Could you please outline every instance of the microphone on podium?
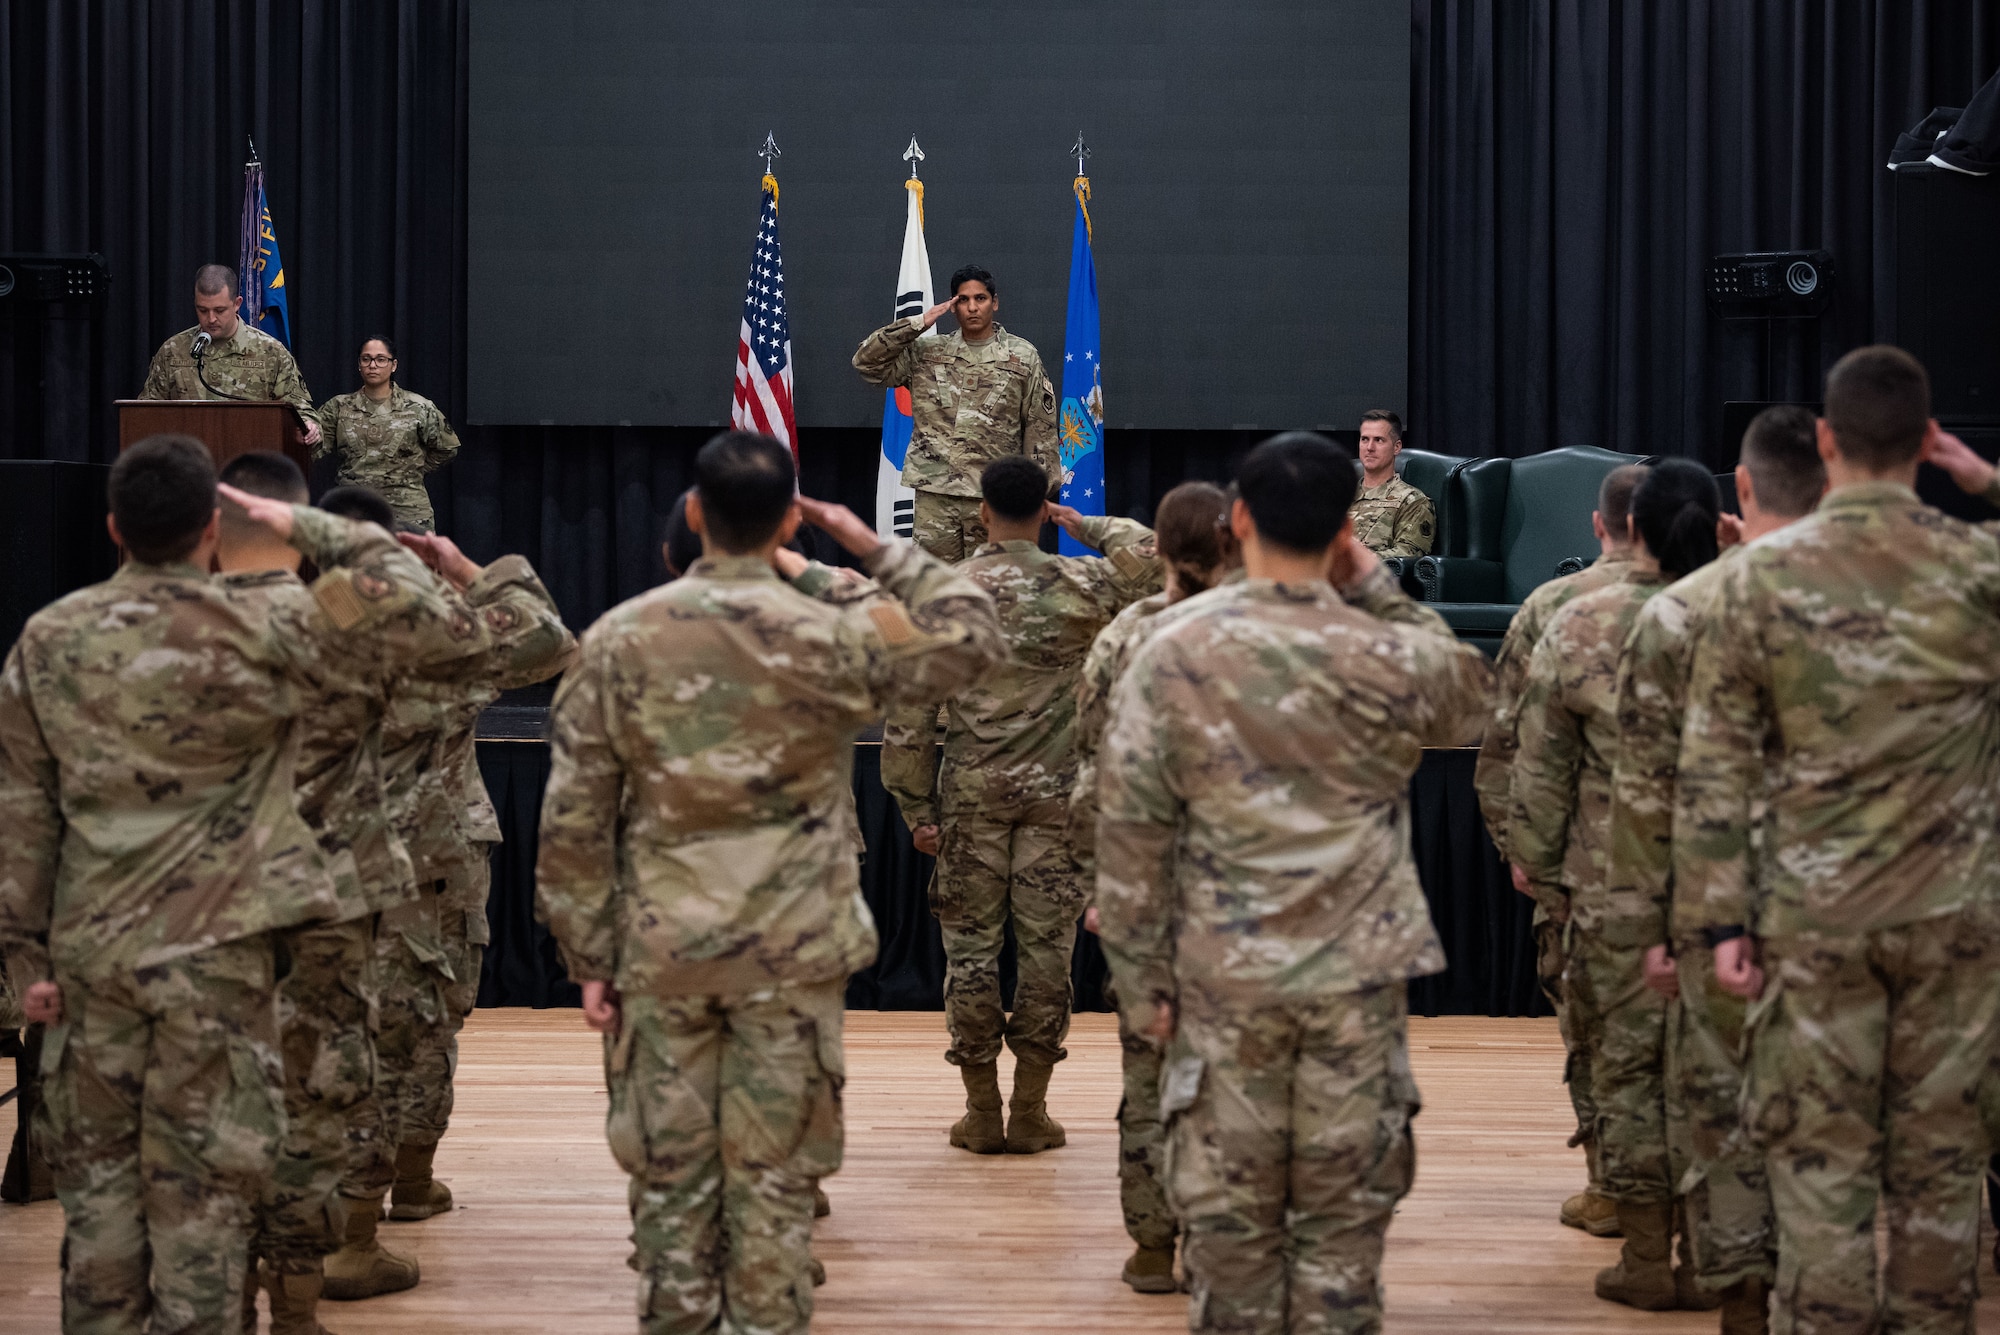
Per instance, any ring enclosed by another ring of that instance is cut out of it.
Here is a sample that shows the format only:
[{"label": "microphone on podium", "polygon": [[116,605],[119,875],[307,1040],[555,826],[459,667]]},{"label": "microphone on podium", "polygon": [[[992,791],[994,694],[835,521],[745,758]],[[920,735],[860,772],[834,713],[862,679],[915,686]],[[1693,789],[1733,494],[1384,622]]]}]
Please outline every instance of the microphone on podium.
[{"label": "microphone on podium", "polygon": [[199,332],[192,341],[191,348],[191,354],[197,359],[201,358],[212,341],[210,335],[205,332]]}]

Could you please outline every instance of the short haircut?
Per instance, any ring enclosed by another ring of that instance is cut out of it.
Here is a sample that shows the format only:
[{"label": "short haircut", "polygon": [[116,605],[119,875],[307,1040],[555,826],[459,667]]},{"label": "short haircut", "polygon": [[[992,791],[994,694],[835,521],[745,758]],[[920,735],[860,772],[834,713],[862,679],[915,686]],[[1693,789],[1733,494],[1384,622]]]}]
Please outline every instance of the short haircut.
[{"label": "short haircut", "polygon": [[357,356],[363,354],[368,344],[372,342],[381,343],[392,360],[396,360],[398,355],[394,342],[388,337],[378,334],[364,338],[357,351]]},{"label": "short haircut", "polygon": [[733,554],[750,553],[771,539],[796,497],[796,468],[789,448],[766,435],[731,431],[718,434],[704,445],[695,460],[696,492],[700,499],[706,535],[722,552]]},{"label": "short haircut", "polygon": [[[236,456],[223,466],[218,480],[253,495],[298,504],[308,503],[310,495],[304,475],[290,458],[274,452],[258,451]],[[220,506],[223,531],[235,542],[269,536],[274,540],[276,536],[232,502]]]},{"label": "short haircut", "polygon": [[1025,521],[1036,516],[1047,498],[1049,479],[1042,467],[1026,455],[1005,455],[988,463],[981,473],[980,484],[982,498],[998,517],[1011,521]]},{"label": "short haircut", "polygon": [[331,489],[321,497],[317,508],[339,517],[359,522],[373,523],[393,533],[399,529],[392,506],[373,488],[358,484],[348,484]]},{"label": "short haircut", "polygon": [[701,537],[687,522],[687,501],[694,491],[690,487],[678,496],[668,515],[663,540],[663,558],[668,568],[669,575],[676,578],[686,573],[703,554]]},{"label": "short haircut", "polygon": [[1648,551],[1668,576],[1679,578],[1715,559],[1718,551],[1716,528],[1720,509],[1718,492],[1713,475],[1700,465],[1685,458],[1669,458],[1648,469],[1631,496],[1632,522]]},{"label": "short haircut", "polygon": [[1616,542],[1626,541],[1633,494],[1640,482],[1650,470],[1648,465],[1632,464],[1615,467],[1602,480],[1598,493],[1597,510],[1603,525]]},{"label": "short haircut", "polygon": [[1224,490],[1204,480],[1180,483],[1164,495],[1155,513],[1154,525],[1160,555],[1179,577],[1178,584],[1184,593],[1200,592],[1207,587],[1210,579],[1224,560],[1220,528],[1215,520],[1226,504]]},{"label": "short haircut", "polygon": [[1783,518],[1798,518],[1813,511],[1826,487],[1826,471],[1817,447],[1816,423],[1812,412],[1798,405],[1773,405],[1755,415],[1742,440],[1740,462],[1748,474],[1758,508]]},{"label": "short haircut", "polygon": [[1236,475],[1240,498],[1245,502],[1261,540],[1300,555],[1326,551],[1338,534],[1354,499],[1358,481],[1353,455],[1324,436],[1309,432],[1286,432],[1262,442],[1248,453]]},{"label": "short haircut", "polygon": [[227,266],[218,264],[209,264],[200,267],[195,274],[195,292],[199,295],[217,295],[232,294],[238,291],[238,276],[235,270]]},{"label": "short haircut", "polygon": [[191,436],[161,433],[141,439],[120,455],[111,468],[107,489],[108,504],[126,551],[138,562],[157,566],[184,559],[194,551],[217,507],[215,470],[207,448]]},{"label": "short haircut", "polygon": [[1931,415],[1931,399],[1927,374],[1921,364],[1907,352],[1889,345],[1872,345],[1853,350],[1841,358],[1827,375],[1824,416],[1830,425],[1840,454],[1864,470],[1879,472],[1912,462],[1920,454]]},{"label": "short haircut", "polygon": [[967,264],[954,271],[949,282],[949,294],[955,297],[961,285],[969,281],[977,281],[983,284],[989,293],[996,298],[999,294],[992,276],[988,270],[976,264]]},{"label": "short haircut", "polygon": [[1400,444],[1404,435],[1404,427],[1399,415],[1392,411],[1384,409],[1372,409],[1362,413],[1361,422],[1379,421],[1387,423],[1392,437]]}]

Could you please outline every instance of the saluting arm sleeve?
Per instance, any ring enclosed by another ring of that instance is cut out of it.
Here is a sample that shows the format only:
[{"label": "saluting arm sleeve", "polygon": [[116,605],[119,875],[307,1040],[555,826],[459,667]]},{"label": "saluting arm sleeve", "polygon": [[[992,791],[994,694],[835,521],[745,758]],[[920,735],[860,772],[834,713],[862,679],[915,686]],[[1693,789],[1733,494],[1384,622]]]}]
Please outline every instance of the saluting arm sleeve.
[{"label": "saluting arm sleeve", "polygon": [[16,993],[52,976],[49,934],[64,823],[60,805],[58,766],[47,745],[30,695],[21,645],[17,642],[0,671],[0,825],[7,833],[0,841],[0,957],[9,969]]},{"label": "saluting arm sleeve", "polygon": [[551,930],[568,974],[575,981],[611,981],[616,974],[618,922],[618,841],[624,774],[610,731],[610,720],[616,709],[607,641],[586,636],[580,661],[557,692],[550,719],[551,768],[542,808],[536,876],[536,916]]},{"label": "saluting arm sleeve", "polygon": [[1611,910],[1603,927],[1609,943],[1642,948],[1668,942],[1674,806],[1682,719],[1678,658],[1664,642],[1651,604],[1643,611],[1620,659],[1616,691],[1619,744],[1612,779],[1607,880]]},{"label": "saluting arm sleeve", "polygon": [[1750,617],[1731,614],[1732,579],[1716,609],[1697,634],[1679,757],[1674,823],[1675,931],[1698,932],[1708,928],[1750,927],[1754,881],[1751,859],[1752,801],[1763,785],[1764,746],[1772,721],[1761,643]]},{"label": "saluting arm sleeve", "polygon": [[1124,517],[1084,516],[1079,540],[1103,553],[1102,558],[1071,558],[1078,563],[1071,568],[1081,574],[1083,584],[1107,622],[1129,604],[1157,592],[1164,586],[1165,564],[1158,554],[1155,533],[1144,525]]},{"label": "saluting arm sleeve", "polygon": [[1513,859],[1523,868],[1543,909],[1559,922],[1568,920],[1568,898],[1561,876],[1582,761],[1583,741],[1581,722],[1565,705],[1559,676],[1562,663],[1553,638],[1546,634],[1535,650],[1519,709],[1517,729],[1518,748],[1511,771],[1509,830]]},{"label": "saluting arm sleeve", "polygon": [[277,648],[292,656],[325,653],[370,656],[399,671],[414,671],[464,661],[491,650],[493,639],[462,598],[386,531],[377,525],[347,520],[309,506],[294,506],[292,544],[325,572],[311,586],[318,614],[310,623],[314,632],[312,645],[280,644]]},{"label": "saluting arm sleeve", "polygon": [[877,707],[885,712],[898,705],[934,704],[963,690],[1006,656],[1006,646],[992,598],[974,582],[905,539],[884,541],[865,561],[866,569],[889,597],[847,609],[842,615],[862,657],[869,690]]},{"label": "saluting arm sleeve", "polygon": [[1156,1003],[1177,999],[1173,968],[1176,908],[1172,857],[1185,812],[1173,774],[1173,748],[1154,667],[1160,646],[1147,646],[1113,687],[1108,728],[1098,754],[1097,904],[1100,936],[1127,1026],[1144,1034],[1153,1025]]},{"label": "saluting arm sleeve", "polygon": [[497,690],[515,689],[547,680],[569,666],[577,653],[577,639],[567,628],[551,596],[526,557],[509,554],[487,565],[467,587],[464,597],[484,624],[493,645],[476,669],[486,684]]},{"label": "saluting arm sleeve", "polygon": [[911,316],[891,323],[868,336],[853,355],[851,363],[867,383],[889,387],[909,385],[918,365],[915,343],[924,331],[921,316]]}]

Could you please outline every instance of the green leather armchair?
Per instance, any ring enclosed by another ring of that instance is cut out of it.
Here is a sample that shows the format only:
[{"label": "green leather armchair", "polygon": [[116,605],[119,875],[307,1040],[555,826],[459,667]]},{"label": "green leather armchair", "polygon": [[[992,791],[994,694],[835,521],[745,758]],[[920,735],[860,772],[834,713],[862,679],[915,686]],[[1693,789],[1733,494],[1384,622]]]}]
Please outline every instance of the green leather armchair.
[{"label": "green leather armchair", "polygon": [[1573,557],[1586,564],[1600,552],[1589,521],[1603,477],[1618,466],[1647,462],[1646,457],[1587,447],[1567,447],[1520,459],[1493,458],[1472,460],[1451,473],[1461,546],[1417,561],[1416,577],[1425,597],[1463,637],[1490,649],[1496,648],[1515,609],[1531,590],[1557,575],[1558,566]]},{"label": "green leather armchair", "polygon": [[[1464,457],[1406,448],[1399,453],[1395,465],[1398,476],[1423,492],[1432,501],[1436,521],[1433,554],[1451,553],[1454,536],[1460,527],[1455,489],[1451,485],[1452,474],[1472,460]],[[1416,574],[1416,565],[1420,557],[1398,558],[1383,559],[1411,597],[1423,598],[1423,590]]]}]

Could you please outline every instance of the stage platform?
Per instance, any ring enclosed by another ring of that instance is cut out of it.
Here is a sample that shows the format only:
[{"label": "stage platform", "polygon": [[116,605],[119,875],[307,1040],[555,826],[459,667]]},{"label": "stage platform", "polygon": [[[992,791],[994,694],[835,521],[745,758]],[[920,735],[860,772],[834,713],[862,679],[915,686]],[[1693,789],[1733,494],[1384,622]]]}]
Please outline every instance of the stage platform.
[{"label": "stage platform", "polygon": [[[1071,1138],[1066,1148],[1030,1158],[976,1157],[948,1147],[944,1132],[960,1106],[959,1081],[942,1060],[943,1018],[932,1013],[848,1014],[847,1168],[826,1184],[835,1212],[816,1227],[816,1248],[830,1275],[812,1325],[823,1335],[881,1335],[886,1331],[1162,1335],[1185,1330],[1185,1299],[1132,1294],[1116,1277],[1128,1249],[1117,1205],[1114,1112],[1119,1097],[1117,1044],[1110,1016],[1079,1015],[1050,1099]],[[342,1335],[629,1332],[635,1326],[624,1181],[604,1145],[600,1045],[574,1012],[511,1010],[479,1011],[465,1033],[456,1117],[436,1162],[461,1208],[421,1224],[383,1224],[385,1239],[420,1256],[425,1280],[416,1290],[359,1304],[327,1304],[322,1315]],[[1557,1225],[1558,1203],[1582,1181],[1582,1156],[1563,1147],[1571,1116],[1560,1084],[1561,1047],[1553,1019],[1421,1018],[1412,1021],[1413,1064],[1427,1105],[1417,1121],[1418,1178],[1390,1233],[1386,1271],[1390,1335],[1491,1333],[1691,1335],[1716,1329],[1713,1314],[1631,1312],[1592,1297],[1591,1278],[1618,1247]],[[0,1207],[0,1335],[41,1335],[56,1328],[59,1206]],[[2000,1297],[1982,1303],[1982,1327],[2000,1330]],[[0,1110],[0,1137],[12,1133],[13,1105]]]}]

